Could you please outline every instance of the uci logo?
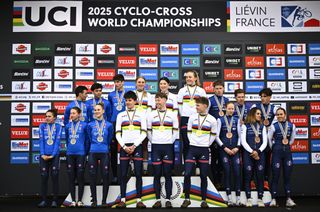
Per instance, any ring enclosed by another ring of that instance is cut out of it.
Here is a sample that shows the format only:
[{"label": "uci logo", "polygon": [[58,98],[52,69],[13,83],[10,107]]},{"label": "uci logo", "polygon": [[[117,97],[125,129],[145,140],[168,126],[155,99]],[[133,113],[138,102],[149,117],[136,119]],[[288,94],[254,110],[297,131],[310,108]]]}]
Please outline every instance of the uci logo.
[{"label": "uci logo", "polygon": [[24,2],[18,1],[20,2],[14,2],[13,21],[13,32],[78,32],[82,32],[82,2],[78,2],[72,1],[63,3],[55,1],[46,1]]}]

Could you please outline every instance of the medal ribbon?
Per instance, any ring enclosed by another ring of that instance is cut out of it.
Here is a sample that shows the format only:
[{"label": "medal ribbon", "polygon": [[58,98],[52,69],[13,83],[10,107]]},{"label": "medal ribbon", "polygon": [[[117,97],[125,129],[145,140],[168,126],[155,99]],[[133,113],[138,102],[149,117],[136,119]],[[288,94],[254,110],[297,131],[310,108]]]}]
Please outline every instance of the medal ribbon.
[{"label": "medal ribbon", "polygon": [[202,130],[202,127],[208,115],[207,113],[203,120],[201,124],[200,123],[200,113],[198,116],[198,130]]},{"label": "medal ribbon", "polygon": [[245,105],[242,106],[241,113],[239,107],[240,106],[236,105],[236,110],[240,120],[244,120],[243,119],[245,109]]},{"label": "medal ribbon", "polygon": [[187,90],[189,94],[191,102],[194,98],[195,93],[197,88],[197,87],[196,85],[192,95],[191,94],[188,84],[187,86]]},{"label": "medal ribbon", "polygon": [[158,116],[159,116],[160,126],[163,126],[165,118],[167,111],[166,109],[162,119],[161,118],[161,114],[159,110],[157,110]]},{"label": "medal ribbon", "polygon": [[72,122],[71,126],[72,134],[72,138],[75,138],[76,133],[78,130],[80,123],[80,122],[79,120],[74,128],[74,123]]},{"label": "medal ribbon", "polygon": [[217,104],[217,105],[219,109],[219,113],[220,112],[224,111],[222,110],[224,103],[224,99],[225,98],[221,97],[221,102],[219,102],[218,97],[215,95],[213,95]]},{"label": "medal ribbon", "polygon": [[50,126],[51,125],[47,124],[47,128],[48,134],[49,139],[52,140],[52,135],[55,129],[55,124],[52,125],[52,129],[50,131]]},{"label": "medal ribbon", "polygon": [[105,122],[104,118],[102,121],[101,128],[98,121],[96,120],[95,120],[98,130],[98,132],[99,136],[103,136],[103,131],[105,123]]},{"label": "medal ribbon", "polygon": [[283,139],[287,138],[288,130],[288,123],[286,120],[285,125],[285,130],[283,127],[281,123],[279,121],[279,127],[281,131],[283,138]]},{"label": "medal ribbon", "polygon": [[270,112],[271,108],[270,104],[268,105],[267,112],[266,112],[263,103],[261,109],[262,110],[264,117],[264,119],[268,119],[268,116]]},{"label": "medal ribbon", "polygon": [[131,119],[130,114],[128,111],[129,110],[126,110],[129,122],[130,125],[133,125],[133,121],[135,114],[136,110],[134,110],[132,117]]},{"label": "medal ribbon", "polygon": [[229,123],[227,118],[225,114],[224,119],[226,123],[228,133],[232,132],[231,131],[233,121],[233,117],[231,117],[230,122],[231,123]]},{"label": "medal ribbon", "polygon": [[254,133],[256,137],[259,137],[259,131],[258,131],[260,127],[261,126],[257,123],[257,124],[258,125],[256,129],[255,126],[252,124],[250,124],[252,129],[253,129]]}]

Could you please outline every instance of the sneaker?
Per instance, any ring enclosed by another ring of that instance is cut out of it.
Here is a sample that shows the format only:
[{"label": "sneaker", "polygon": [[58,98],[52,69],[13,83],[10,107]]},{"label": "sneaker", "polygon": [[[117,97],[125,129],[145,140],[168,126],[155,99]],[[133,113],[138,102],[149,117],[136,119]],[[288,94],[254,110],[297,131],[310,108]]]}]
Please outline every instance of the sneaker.
[{"label": "sneaker", "polygon": [[117,204],[116,208],[126,208],[126,203],[122,201],[121,201]]},{"label": "sneaker", "polygon": [[142,201],[139,201],[138,203],[137,201],[136,208],[142,209],[146,208],[146,206]]},{"label": "sneaker", "polygon": [[255,182],[252,180],[250,183],[251,190],[255,190],[256,188]]},{"label": "sneaker", "polygon": [[205,209],[209,208],[209,207],[206,201],[202,201],[200,207],[201,205],[201,208]]},{"label": "sneaker", "polygon": [[167,208],[172,208],[173,207],[171,201],[166,201],[165,206]]},{"label": "sneaker", "polygon": [[269,185],[268,181],[264,181],[264,190],[269,190]]},{"label": "sneaker", "polygon": [[109,205],[105,202],[103,202],[100,207],[103,208],[109,208]]},{"label": "sneaker", "polygon": [[91,208],[97,208],[97,202],[95,201],[94,200],[91,204]]},{"label": "sneaker", "polygon": [[291,198],[287,198],[286,203],[286,207],[295,207],[296,205],[296,204]]},{"label": "sneaker", "polygon": [[230,208],[231,207],[234,205],[231,198],[229,200],[228,198],[227,204]]},{"label": "sneaker", "polygon": [[246,207],[252,207],[253,206],[252,199],[253,198],[249,198],[248,200],[247,198]]},{"label": "sneaker", "polygon": [[191,204],[190,200],[184,200],[181,206],[181,208],[186,208]]},{"label": "sneaker", "polygon": [[40,202],[37,206],[37,207],[42,208],[48,207],[47,206],[46,200],[45,202],[44,200]]},{"label": "sneaker", "polygon": [[276,204],[276,199],[272,199],[269,206],[272,207],[278,207],[277,202]]},{"label": "sneaker", "polygon": [[84,207],[84,203],[82,201],[78,201],[77,203],[77,207]]},{"label": "sneaker", "polygon": [[70,207],[76,207],[76,202],[74,201],[73,200],[69,206]]},{"label": "sneaker", "polygon": [[52,201],[51,208],[57,208],[58,206],[57,207],[57,202],[56,201]]},{"label": "sneaker", "polygon": [[258,207],[265,207],[265,205],[262,199],[258,199],[257,202]]},{"label": "sneaker", "polygon": [[152,207],[153,208],[161,208],[162,207],[160,199],[159,201],[156,201]]},{"label": "sneaker", "polygon": [[237,197],[236,201],[235,206],[240,207],[238,206],[242,206],[242,204],[239,197],[238,199]]}]

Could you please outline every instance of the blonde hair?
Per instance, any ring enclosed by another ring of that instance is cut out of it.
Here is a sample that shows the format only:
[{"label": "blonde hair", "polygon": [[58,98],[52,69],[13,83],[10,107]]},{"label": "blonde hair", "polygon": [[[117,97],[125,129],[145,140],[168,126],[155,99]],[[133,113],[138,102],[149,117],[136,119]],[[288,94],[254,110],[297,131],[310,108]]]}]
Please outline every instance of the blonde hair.
[{"label": "blonde hair", "polygon": [[[146,83],[146,81],[145,77],[141,76],[138,76],[136,79],[136,84],[138,80],[141,79],[143,79]],[[144,88],[142,96],[145,97],[147,96],[147,93]]]},{"label": "blonde hair", "polygon": [[195,83],[196,83],[197,86],[201,86],[199,75],[197,71],[193,70],[187,70],[186,73],[193,73],[193,74],[196,79]]},{"label": "blonde hair", "polygon": [[259,108],[255,107],[251,109],[248,114],[245,120],[245,123],[249,124],[253,124],[257,122],[260,124],[261,124],[261,121],[257,121],[256,118],[256,112],[258,111],[262,112],[261,111]]}]

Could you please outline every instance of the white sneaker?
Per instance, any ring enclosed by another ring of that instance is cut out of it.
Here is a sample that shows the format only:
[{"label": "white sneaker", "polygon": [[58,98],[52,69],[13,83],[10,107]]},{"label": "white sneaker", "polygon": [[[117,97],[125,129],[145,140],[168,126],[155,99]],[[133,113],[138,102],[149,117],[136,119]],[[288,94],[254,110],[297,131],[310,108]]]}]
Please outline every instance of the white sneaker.
[{"label": "white sneaker", "polygon": [[276,199],[272,199],[269,206],[272,207],[277,207]]},{"label": "white sneaker", "polygon": [[291,198],[287,198],[286,203],[286,207],[295,207],[296,205],[296,204]]},{"label": "white sneaker", "polygon": [[265,205],[262,199],[258,199],[257,202],[258,207],[265,207]]},{"label": "white sneaker", "polygon": [[200,170],[201,169],[197,168],[195,170],[195,175],[198,176],[200,175]]},{"label": "white sneaker", "polygon": [[77,204],[78,207],[84,207],[84,203],[82,201],[78,201]]},{"label": "white sneaker", "polygon": [[247,198],[246,207],[252,207],[253,206],[252,199],[253,198],[249,198],[248,200]]},{"label": "white sneaker", "polygon": [[237,197],[236,199],[235,206],[239,207],[240,205],[241,207],[241,203],[240,198]]},{"label": "white sneaker", "polygon": [[235,204],[233,203],[231,198],[229,198],[227,202],[227,204],[230,208],[231,207]]},{"label": "white sneaker", "polygon": [[69,206],[70,207],[76,207],[76,202],[74,201],[73,200]]}]

